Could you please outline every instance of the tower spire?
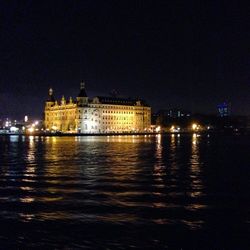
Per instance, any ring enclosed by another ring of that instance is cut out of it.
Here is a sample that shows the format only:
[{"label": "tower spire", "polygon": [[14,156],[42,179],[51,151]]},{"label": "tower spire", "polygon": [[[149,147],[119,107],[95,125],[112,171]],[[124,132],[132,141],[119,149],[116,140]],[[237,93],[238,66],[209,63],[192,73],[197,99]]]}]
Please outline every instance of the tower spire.
[{"label": "tower spire", "polygon": [[49,88],[49,94],[48,92],[49,95],[48,102],[55,102],[55,99],[53,95],[53,89],[51,88]]},{"label": "tower spire", "polygon": [[87,97],[87,94],[85,88],[85,83],[82,81],[80,84],[80,91],[78,95],[78,97]]},{"label": "tower spire", "polygon": [[81,91],[83,89],[85,89],[85,82],[83,81],[81,81],[80,86]]},{"label": "tower spire", "polygon": [[49,96],[52,96],[53,94],[53,89],[51,87],[49,90]]},{"label": "tower spire", "polygon": [[80,87],[80,91],[77,97],[77,102],[78,106],[83,106],[88,104],[88,98],[85,88],[85,83],[82,81],[81,80]]}]

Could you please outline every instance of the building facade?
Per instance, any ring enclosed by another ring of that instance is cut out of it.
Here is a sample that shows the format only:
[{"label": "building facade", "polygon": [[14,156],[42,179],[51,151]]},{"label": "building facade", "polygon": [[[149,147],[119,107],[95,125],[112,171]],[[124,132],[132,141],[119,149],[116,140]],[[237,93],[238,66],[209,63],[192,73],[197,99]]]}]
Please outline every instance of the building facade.
[{"label": "building facade", "polygon": [[84,83],[81,83],[80,92],[75,101],[71,97],[67,101],[63,96],[60,103],[55,100],[52,89],[49,90],[49,97],[46,103],[44,113],[44,126],[47,131],[57,131],[69,133],[112,133],[135,132],[145,132],[150,130],[151,122],[151,108],[143,100],[137,99],[129,99],[113,97],[109,97],[97,96],[92,99],[89,99],[86,92]]}]

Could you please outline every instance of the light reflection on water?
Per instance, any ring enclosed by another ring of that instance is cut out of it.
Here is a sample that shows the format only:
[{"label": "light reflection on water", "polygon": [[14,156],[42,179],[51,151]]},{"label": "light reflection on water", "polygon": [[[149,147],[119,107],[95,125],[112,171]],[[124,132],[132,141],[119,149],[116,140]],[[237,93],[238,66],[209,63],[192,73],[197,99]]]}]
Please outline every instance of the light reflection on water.
[{"label": "light reflection on water", "polygon": [[[191,230],[199,230],[206,229],[210,223],[207,214],[215,204],[210,204],[209,191],[214,182],[210,177],[212,164],[207,159],[214,158],[214,153],[211,149],[213,143],[213,138],[196,134],[190,136],[175,134],[164,136],[159,134],[155,136],[134,136],[40,137],[35,136],[23,137],[15,136],[0,138],[1,160],[0,180],[1,184],[0,192],[1,218],[2,222],[13,219],[17,222],[36,223],[46,223],[52,220],[55,225],[66,222],[73,226],[83,223],[103,223],[103,225],[132,225],[136,227],[140,225],[148,226],[159,225],[181,227]],[[50,238],[50,229],[47,234],[43,236]],[[61,236],[63,241],[65,235],[62,231]],[[38,228],[25,233],[30,234]],[[80,240],[76,239],[81,246]]]}]

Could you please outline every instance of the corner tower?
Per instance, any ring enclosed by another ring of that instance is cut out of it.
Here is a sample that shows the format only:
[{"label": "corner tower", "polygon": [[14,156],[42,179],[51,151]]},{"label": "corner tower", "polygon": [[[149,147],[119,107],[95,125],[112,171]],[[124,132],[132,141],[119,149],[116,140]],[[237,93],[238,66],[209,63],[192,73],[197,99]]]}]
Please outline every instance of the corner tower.
[{"label": "corner tower", "polygon": [[52,110],[55,104],[55,99],[53,95],[53,90],[51,87],[49,90],[49,95],[47,100],[46,101],[44,113],[44,128],[47,129],[51,129],[51,128],[53,125],[53,118],[51,110]]},{"label": "corner tower", "polygon": [[55,101],[55,99],[53,95],[53,90],[51,87],[49,90],[49,94],[48,98],[46,102],[46,108],[49,108],[54,105]]}]

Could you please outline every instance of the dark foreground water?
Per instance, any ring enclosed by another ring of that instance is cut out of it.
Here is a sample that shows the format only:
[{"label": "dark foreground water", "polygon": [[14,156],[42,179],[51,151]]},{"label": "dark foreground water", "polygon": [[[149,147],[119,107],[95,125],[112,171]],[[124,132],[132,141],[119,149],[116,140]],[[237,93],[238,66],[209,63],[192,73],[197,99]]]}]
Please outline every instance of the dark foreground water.
[{"label": "dark foreground water", "polygon": [[131,248],[152,249],[249,249],[250,217],[250,136],[214,136],[184,135],[162,136],[87,137],[24,137],[20,136],[0,137],[0,249],[29,249],[33,248],[46,249],[76,249],[80,248],[103,249],[127,249]]}]

